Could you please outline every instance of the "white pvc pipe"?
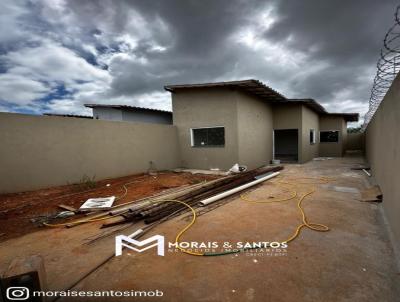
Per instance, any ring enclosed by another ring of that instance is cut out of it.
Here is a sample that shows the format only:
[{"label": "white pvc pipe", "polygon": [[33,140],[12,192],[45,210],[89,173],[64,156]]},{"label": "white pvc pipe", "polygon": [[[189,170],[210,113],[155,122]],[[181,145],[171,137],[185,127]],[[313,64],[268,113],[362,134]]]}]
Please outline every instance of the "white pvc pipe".
[{"label": "white pvc pipe", "polygon": [[224,192],[211,197],[203,200],[199,202],[200,207],[201,206],[205,206],[216,201],[224,198],[231,195],[248,188],[267,180],[272,178],[280,174],[280,172],[276,172],[256,180],[240,186]]},{"label": "white pvc pipe", "polygon": [[133,239],[135,237],[140,234],[144,231],[143,229],[139,229],[133,233],[127,236]]},{"label": "white pvc pipe", "polygon": [[362,169],[364,173],[365,172],[370,178],[371,176],[371,175],[366,169]]}]

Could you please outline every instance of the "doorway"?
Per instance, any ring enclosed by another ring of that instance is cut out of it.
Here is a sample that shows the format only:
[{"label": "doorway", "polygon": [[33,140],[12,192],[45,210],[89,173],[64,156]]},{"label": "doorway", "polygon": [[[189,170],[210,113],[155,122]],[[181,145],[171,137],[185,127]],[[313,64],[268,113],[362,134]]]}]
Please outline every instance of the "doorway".
[{"label": "doorway", "polygon": [[274,159],[282,160],[280,162],[298,162],[298,129],[285,129],[283,130],[274,130]]}]

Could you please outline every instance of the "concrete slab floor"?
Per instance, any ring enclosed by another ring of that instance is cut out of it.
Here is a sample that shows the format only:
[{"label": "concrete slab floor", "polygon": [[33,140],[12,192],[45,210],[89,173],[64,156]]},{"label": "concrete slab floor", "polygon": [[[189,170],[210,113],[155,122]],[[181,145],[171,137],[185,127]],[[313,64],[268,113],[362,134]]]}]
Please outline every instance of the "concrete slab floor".
[{"label": "concrete slab floor", "polygon": [[[161,290],[165,295],[155,298],[144,297],[132,299],[136,301],[400,301],[400,275],[393,251],[380,209],[381,205],[359,202],[359,192],[369,184],[363,171],[351,171],[351,167],[362,162],[362,158],[351,157],[312,162],[302,165],[287,165],[280,179],[296,179],[300,182],[315,182],[305,178],[330,177],[329,186],[322,184],[315,185],[316,192],[304,199],[303,206],[310,222],[326,224],[331,230],[327,232],[317,232],[304,228],[297,239],[289,243],[284,255],[273,256],[266,253],[244,252],[240,254],[216,257],[197,257],[167,250],[164,257],[157,256],[154,248],[140,254],[126,249],[121,257],[115,257],[74,287],[75,290]],[[0,267],[4,269],[14,257],[38,254],[44,255],[50,290],[61,290],[68,287],[114,252],[114,237],[103,239],[92,245],[82,245],[85,239],[99,233],[100,222],[68,229],[48,229],[3,242],[0,246]],[[296,205],[297,199],[279,203],[259,204],[248,203],[235,196],[230,202],[199,217],[196,223],[180,240],[187,242],[236,242],[281,241],[290,237],[301,222],[301,217]],[[157,234],[165,235],[166,241],[173,242],[177,232],[187,224],[187,219],[179,217],[159,226],[144,238]],[[287,192],[267,182],[250,191],[248,198],[264,198],[288,196]],[[81,298],[82,301],[132,301],[128,298],[97,298]],[[309,191],[311,184],[296,185],[300,194]],[[355,190],[332,190],[333,186],[351,188]],[[134,226],[122,232],[127,235],[138,228]],[[77,297],[58,301],[80,301]]]}]

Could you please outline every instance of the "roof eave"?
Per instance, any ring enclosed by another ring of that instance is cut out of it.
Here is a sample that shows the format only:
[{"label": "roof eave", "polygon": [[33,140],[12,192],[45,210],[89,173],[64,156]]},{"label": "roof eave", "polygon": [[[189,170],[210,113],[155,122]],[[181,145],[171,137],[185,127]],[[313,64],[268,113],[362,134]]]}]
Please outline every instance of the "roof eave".
[{"label": "roof eave", "polygon": [[264,98],[279,100],[286,100],[286,97],[281,94],[270,87],[267,86],[261,82],[257,80],[253,79],[247,79],[249,80],[236,81],[218,82],[212,83],[190,84],[168,85],[164,86],[164,89],[172,93],[179,89],[191,89],[208,88],[229,87],[234,88],[238,88],[250,93],[259,97]]},{"label": "roof eave", "polygon": [[325,115],[332,116],[340,116],[344,118],[346,122],[358,122],[359,120],[359,113],[328,113]]},{"label": "roof eave", "polygon": [[123,110],[138,111],[148,111],[167,114],[172,114],[172,112],[170,111],[163,110],[159,109],[147,108],[134,106],[124,105],[117,105],[97,104],[84,104],[85,107],[92,108],[111,108]]}]

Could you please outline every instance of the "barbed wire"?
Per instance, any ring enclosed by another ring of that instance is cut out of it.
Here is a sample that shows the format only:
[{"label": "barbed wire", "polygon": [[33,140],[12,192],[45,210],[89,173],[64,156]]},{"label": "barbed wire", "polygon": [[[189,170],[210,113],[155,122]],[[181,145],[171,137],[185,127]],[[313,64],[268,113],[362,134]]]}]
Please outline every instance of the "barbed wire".
[{"label": "barbed wire", "polygon": [[361,129],[365,130],[379,106],[384,97],[400,69],[400,5],[396,8],[395,17],[395,23],[388,31],[385,36],[383,46],[380,53],[380,57],[377,63],[377,72],[373,82],[373,84],[369,101],[369,109],[364,118],[364,123]]}]

